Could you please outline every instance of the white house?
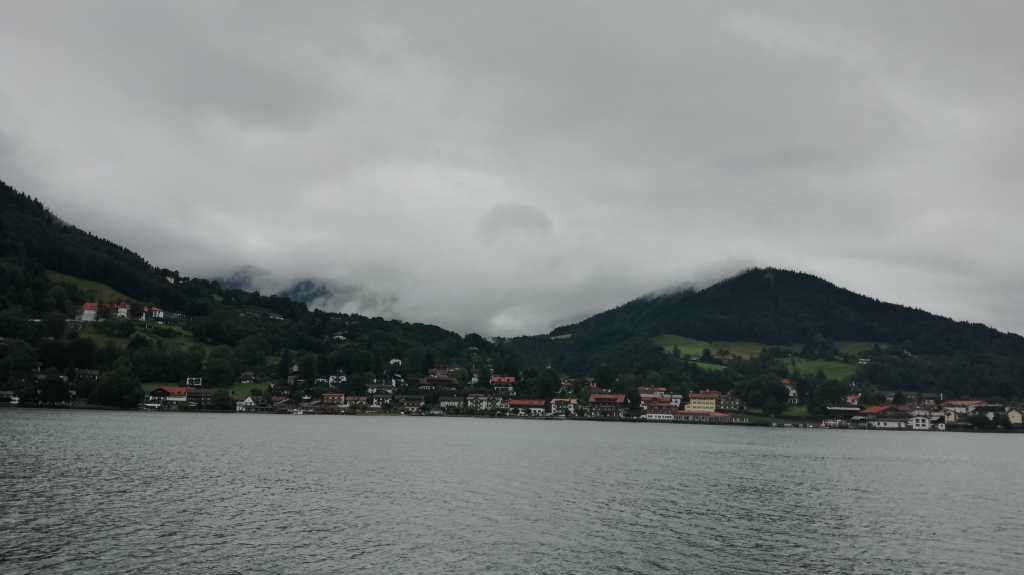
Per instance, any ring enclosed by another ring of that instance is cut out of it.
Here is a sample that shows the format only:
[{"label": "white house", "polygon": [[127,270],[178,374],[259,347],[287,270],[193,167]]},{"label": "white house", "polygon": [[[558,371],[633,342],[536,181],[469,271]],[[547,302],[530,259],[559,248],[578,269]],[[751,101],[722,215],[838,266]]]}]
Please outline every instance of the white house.
[{"label": "white house", "polygon": [[459,409],[463,406],[463,401],[461,397],[453,396],[446,396],[440,398],[439,403],[440,408],[444,410]]},{"label": "white house", "polygon": [[129,316],[130,306],[126,303],[120,303],[115,305],[114,310],[116,318],[121,319],[127,319]]},{"label": "white house", "polygon": [[787,403],[791,405],[795,405],[799,404],[799,392],[796,384],[788,379],[783,379],[782,382],[786,388],[788,396]]},{"label": "white house", "polygon": [[1012,408],[1007,410],[1006,414],[1010,424],[1013,425],[1024,425],[1024,409]]},{"label": "white house", "polygon": [[244,400],[236,402],[236,412],[250,412],[255,411],[256,403],[250,395]]},{"label": "white house", "polygon": [[562,415],[575,416],[576,414],[578,402],[576,398],[555,398],[550,401],[550,410],[553,415]]},{"label": "white house", "polygon": [[87,302],[83,304],[80,320],[84,322],[93,322],[97,321],[98,305],[96,302]]},{"label": "white house", "polygon": [[910,418],[908,421],[909,428],[913,430],[920,430],[927,431],[931,429],[931,420],[926,416],[918,415]]}]

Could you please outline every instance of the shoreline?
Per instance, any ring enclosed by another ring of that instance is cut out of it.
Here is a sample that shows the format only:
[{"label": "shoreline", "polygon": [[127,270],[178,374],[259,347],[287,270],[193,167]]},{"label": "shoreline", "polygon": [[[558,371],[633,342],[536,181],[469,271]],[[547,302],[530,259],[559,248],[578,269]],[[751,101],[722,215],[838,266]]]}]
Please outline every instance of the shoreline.
[{"label": "shoreline", "polygon": [[140,408],[126,409],[86,404],[69,406],[35,406],[0,404],[0,410],[7,408],[12,409],[66,411],[93,411],[139,413],[184,414],[197,414],[291,416],[297,415],[308,416],[385,417],[463,418],[478,419],[492,419],[522,421],[583,421],[587,422],[718,426],[783,429],[806,429],[838,431],[945,433],[1018,434],[1024,434],[1024,427],[1005,429],[956,428],[943,430],[883,429],[850,426],[842,427],[825,426],[816,420],[806,419],[777,419],[771,418],[767,421],[735,422],[729,421],[718,422],[696,421],[649,421],[627,418],[616,419],[606,418],[583,417],[533,416],[471,414],[416,414],[385,412],[339,413],[308,413],[298,414],[266,411],[254,412],[240,412],[232,410],[161,410]]}]

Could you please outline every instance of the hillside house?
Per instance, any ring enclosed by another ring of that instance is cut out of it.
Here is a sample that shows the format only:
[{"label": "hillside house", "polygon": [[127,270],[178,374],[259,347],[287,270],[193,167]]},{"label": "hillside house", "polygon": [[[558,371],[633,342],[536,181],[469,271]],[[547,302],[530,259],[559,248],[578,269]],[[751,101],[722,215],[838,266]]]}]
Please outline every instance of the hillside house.
[{"label": "hillside house", "polygon": [[786,388],[788,396],[787,397],[787,403],[790,405],[799,405],[799,392],[796,383],[791,380],[787,379],[783,379],[782,382]]},{"label": "hillside house", "polygon": [[516,377],[511,376],[491,375],[490,384],[494,393],[502,397],[515,397],[516,393],[515,391]]},{"label": "hillside house", "polygon": [[115,305],[113,309],[114,313],[114,317],[118,319],[128,319],[130,314],[130,305],[122,302]]},{"label": "hillside house", "polygon": [[79,317],[80,321],[87,322],[95,322],[98,318],[98,311],[99,307],[96,302],[85,302],[82,307],[82,311]]}]

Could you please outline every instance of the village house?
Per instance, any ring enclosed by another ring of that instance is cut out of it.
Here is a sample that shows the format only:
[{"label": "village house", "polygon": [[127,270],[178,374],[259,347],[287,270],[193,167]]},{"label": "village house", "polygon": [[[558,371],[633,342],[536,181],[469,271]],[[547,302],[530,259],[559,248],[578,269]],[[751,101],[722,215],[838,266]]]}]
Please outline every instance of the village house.
[{"label": "village house", "polygon": [[446,412],[461,410],[463,406],[463,398],[456,396],[444,396],[439,398],[439,407]]},{"label": "village house", "polygon": [[1017,408],[1009,408],[1006,412],[1007,419],[1008,419],[1010,424],[1014,426],[1019,426],[1024,425],[1024,410]]},{"label": "village house", "polygon": [[157,307],[153,307],[148,306],[144,307],[141,319],[145,321],[160,321],[164,319],[164,311]]},{"label": "village house", "polygon": [[614,419],[619,419],[623,417],[625,413],[625,394],[609,394],[599,393],[597,394],[591,394],[589,402],[589,412],[591,417]]},{"label": "village house", "polygon": [[799,393],[797,385],[791,380],[787,379],[783,379],[782,382],[786,388],[788,396],[787,399],[787,403],[791,405],[795,405],[799,404]]},{"label": "village house", "polygon": [[704,391],[698,392],[691,392],[689,395],[689,402],[687,403],[685,411],[692,413],[711,413],[719,411],[719,401],[722,395],[719,391],[705,389]]},{"label": "village house", "polygon": [[159,409],[176,409],[187,405],[188,401],[188,392],[192,389],[188,387],[172,386],[162,387],[151,390],[146,399],[145,406],[150,408]]},{"label": "village house", "polygon": [[115,305],[113,310],[114,312],[114,317],[118,319],[129,319],[130,305],[122,302]]},{"label": "village house", "polygon": [[424,404],[424,397],[419,395],[413,395],[409,396],[403,396],[398,398],[398,406],[402,414],[417,414],[422,411]]},{"label": "village house", "polygon": [[244,413],[248,413],[255,412],[257,405],[255,401],[250,395],[244,400],[236,402],[236,412]]},{"label": "village house", "polygon": [[859,415],[863,417],[864,422],[867,428],[872,429],[898,430],[907,429],[911,426],[909,422],[911,418],[910,414],[913,410],[912,406],[902,406],[880,405],[876,406],[867,407],[861,410]]},{"label": "village house", "polygon": [[501,411],[508,408],[508,400],[499,396],[494,396],[482,394],[469,394],[466,399],[466,406],[467,410],[475,412],[482,412]]},{"label": "village house", "polygon": [[932,429],[932,420],[926,416],[918,415],[913,415],[907,422],[909,429],[919,431],[927,431]]},{"label": "village house", "polygon": [[642,410],[641,419],[651,421],[669,421],[673,420],[673,414],[676,409],[672,404],[672,400],[664,396],[647,396],[645,401],[642,396],[641,406]]},{"label": "village house", "polygon": [[98,318],[98,304],[95,302],[87,302],[83,304],[81,313],[79,319],[84,322],[95,322]]},{"label": "village house", "polygon": [[187,377],[185,383],[186,386],[191,387],[201,387],[203,384],[203,377]]},{"label": "village house", "polygon": [[510,376],[492,375],[490,379],[490,384],[495,394],[499,396],[508,398],[515,397],[516,393],[515,391],[516,377]]},{"label": "village house", "polygon": [[826,414],[825,418],[822,422],[822,427],[837,428],[848,428],[863,421],[863,416],[859,415],[861,411],[859,407],[848,405],[830,406],[825,407]]},{"label": "village house", "polygon": [[320,400],[322,405],[336,405],[338,406],[346,404],[346,394],[339,392],[330,392],[321,394]]},{"label": "village house", "polygon": [[719,411],[728,412],[738,412],[743,411],[746,407],[742,399],[730,392],[722,395],[719,399]]},{"label": "village house", "polygon": [[578,403],[577,399],[573,398],[555,398],[550,401],[550,411],[553,415],[566,416],[576,416]]},{"label": "village house", "polygon": [[547,414],[546,401],[542,399],[511,399],[508,403],[509,414],[523,416],[543,416]]},{"label": "village house", "polygon": [[337,387],[343,384],[347,383],[347,377],[343,371],[338,371],[337,373],[328,377],[328,385],[331,387]]},{"label": "village house", "polygon": [[256,378],[254,372],[250,371],[246,371],[241,374],[240,379],[240,383],[243,385],[252,385],[256,383]]},{"label": "village house", "polygon": [[945,412],[949,413],[951,412],[959,416],[967,416],[974,413],[974,412],[979,406],[983,406],[987,402],[980,400],[952,400],[943,402],[941,406]]},{"label": "village house", "polygon": [[345,407],[352,409],[364,407],[368,407],[368,398],[365,396],[346,396]]}]

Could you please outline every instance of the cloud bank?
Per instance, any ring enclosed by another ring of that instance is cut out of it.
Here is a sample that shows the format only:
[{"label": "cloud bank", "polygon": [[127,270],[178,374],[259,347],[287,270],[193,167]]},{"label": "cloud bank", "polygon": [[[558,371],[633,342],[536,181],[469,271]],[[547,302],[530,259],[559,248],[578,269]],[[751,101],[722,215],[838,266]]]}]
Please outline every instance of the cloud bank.
[{"label": "cloud bank", "polygon": [[0,178],[41,199],[66,220],[128,246],[160,265],[212,278],[246,265],[269,271],[273,284],[313,279],[349,288],[348,309],[495,335],[531,334],[661,288],[705,281],[708,270],[733,271],[751,264],[799,268],[869,295],[1024,333],[1022,108],[1024,39],[1018,29],[1024,10],[1019,3],[861,2],[853,4],[732,2],[384,3],[199,2],[163,6],[130,2],[5,2],[0,30]]}]

